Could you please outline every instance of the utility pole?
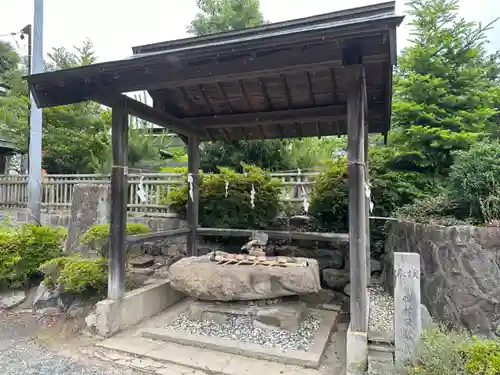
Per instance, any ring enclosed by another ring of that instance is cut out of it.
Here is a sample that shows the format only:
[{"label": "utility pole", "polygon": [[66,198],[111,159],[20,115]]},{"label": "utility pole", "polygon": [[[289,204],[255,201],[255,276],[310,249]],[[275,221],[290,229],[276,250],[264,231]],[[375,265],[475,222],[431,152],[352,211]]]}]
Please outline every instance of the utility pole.
[{"label": "utility pole", "polygon": [[[38,108],[31,94],[30,122],[29,155],[28,193],[28,209],[31,222],[37,223],[41,223],[41,185],[42,163],[42,109]],[[34,0],[34,19],[32,33],[32,43],[31,70],[30,75],[44,72],[43,49],[43,0]]]}]

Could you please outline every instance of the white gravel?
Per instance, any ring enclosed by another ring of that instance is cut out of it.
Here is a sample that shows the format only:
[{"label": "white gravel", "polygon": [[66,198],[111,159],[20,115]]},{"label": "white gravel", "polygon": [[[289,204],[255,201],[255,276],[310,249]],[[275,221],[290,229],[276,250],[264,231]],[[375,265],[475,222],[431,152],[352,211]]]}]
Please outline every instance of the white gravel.
[{"label": "white gravel", "polygon": [[228,322],[223,324],[212,321],[200,321],[192,320],[184,316],[180,316],[164,328],[168,330],[178,331],[196,335],[208,336],[212,336],[229,339],[245,343],[259,344],[265,347],[272,347],[284,350],[291,350],[308,351],[319,328],[320,324],[319,319],[310,315],[306,317],[297,331],[293,332],[281,329],[270,329],[254,327],[251,317],[240,315],[229,315]]},{"label": "white gravel", "polygon": [[383,290],[382,286],[378,285],[369,286],[370,302],[369,331],[380,332],[393,332],[394,306],[394,301],[391,295]]}]

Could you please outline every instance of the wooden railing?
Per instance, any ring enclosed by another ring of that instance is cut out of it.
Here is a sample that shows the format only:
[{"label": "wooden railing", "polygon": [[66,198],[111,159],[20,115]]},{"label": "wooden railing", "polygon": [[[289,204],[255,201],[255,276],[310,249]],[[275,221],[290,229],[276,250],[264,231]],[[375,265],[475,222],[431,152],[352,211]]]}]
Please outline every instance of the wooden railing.
[{"label": "wooden railing", "polygon": [[[128,174],[129,193],[128,210],[132,212],[157,213],[170,213],[169,206],[161,203],[172,188],[183,183],[182,174],[172,173],[141,173],[141,174]],[[73,189],[76,184],[93,183],[100,183],[105,184],[110,183],[110,175],[88,174],[73,175],[44,175],[42,182],[42,208],[44,212],[55,212],[63,210],[69,210],[73,196]],[[0,175],[0,208],[24,208],[27,204],[27,175]],[[304,193],[309,195],[316,173],[279,172],[271,175],[281,181],[281,191],[283,199],[292,202],[301,202]]]}]

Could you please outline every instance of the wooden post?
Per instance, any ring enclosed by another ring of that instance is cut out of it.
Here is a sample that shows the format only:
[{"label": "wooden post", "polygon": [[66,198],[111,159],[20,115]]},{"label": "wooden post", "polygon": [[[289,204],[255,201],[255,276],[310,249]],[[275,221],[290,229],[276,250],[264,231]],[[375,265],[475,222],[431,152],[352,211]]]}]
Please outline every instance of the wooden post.
[{"label": "wooden post", "polygon": [[415,359],[416,350],[421,336],[421,304],[420,281],[420,255],[416,253],[396,253],[394,255],[394,275],[395,279],[394,300],[395,356],[396,364],[402,364]]},{"label": "wooden post", "polygon": [[125,277],[125,248],[127,213],[127,194],[128,190],[127,173],[128,124],[128,114],[125,107],[117,105],[112,108],[112,152],[113,164],[111,172],[111,198],[110,241],[108,282],[108,298],[112,300],[118,300],[123,298],[125,291],[124,279]]},{"label": "wooden post", "polygon": [[358,332],[367,332],[368,319],[367,292],[367,258],[366,253],[367,249],[366,212],[364,143],[365,126],[364,121],[363,79],[363,66],[355,65],[344,69],[350,73],[350,81],[347,104],[348,150],[349,213],[350,280],[351,284],[350,309],[351,319],[351,330]]},{"label": "wooden post", "polygon": [[188,174],[191,174],[193,178],[192,189],[192,198],[188,195],[187,219],[190,232],[188,236],[187,251],[188,256],[197,256],[198,252],[197,245],[197,231],[199,220],[199,185],[198,187],[200,160],[199,145],[200,141],[198,137],[194,136],[188,136]]},{"label": "wooden post", "polygon": [[[371,243],[370,220],[370,214],[371,193],[369,183],[370,183],[369,170],[368,149],[369,151],[368,133],[368,123],[365,124],[364,141],[364,152],[365,170],[366,192],[370,192],[370,196],[366,195],[365,201],[366,233],[366,255],[367,263],[366,267],[367,271],[367,280],[368,284],[371,284]],[[364,86],[363,90],[366,90]],[[364,84],[364,78],[363,81]]]}]

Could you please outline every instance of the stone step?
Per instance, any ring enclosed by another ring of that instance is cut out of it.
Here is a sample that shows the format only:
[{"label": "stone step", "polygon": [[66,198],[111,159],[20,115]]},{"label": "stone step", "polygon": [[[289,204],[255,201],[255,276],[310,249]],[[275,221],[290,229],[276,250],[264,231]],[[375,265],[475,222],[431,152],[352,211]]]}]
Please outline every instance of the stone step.
[{"label": "stone step", "polygon": [[[206,375],[210,374],[225,375],[248,375],[258,373],[269,375],[324,375],[322,371],[250,358],[206,349],[187,346],[169,342],[157,341],[138,336],[132,337],[121,337],[117,336],[103,341],[96,345],[101,349],[95,353],[100,359],[159,375],[168,375],[172,374],[185,375]],[[329,371],[328,375],[338,375]]]}]

